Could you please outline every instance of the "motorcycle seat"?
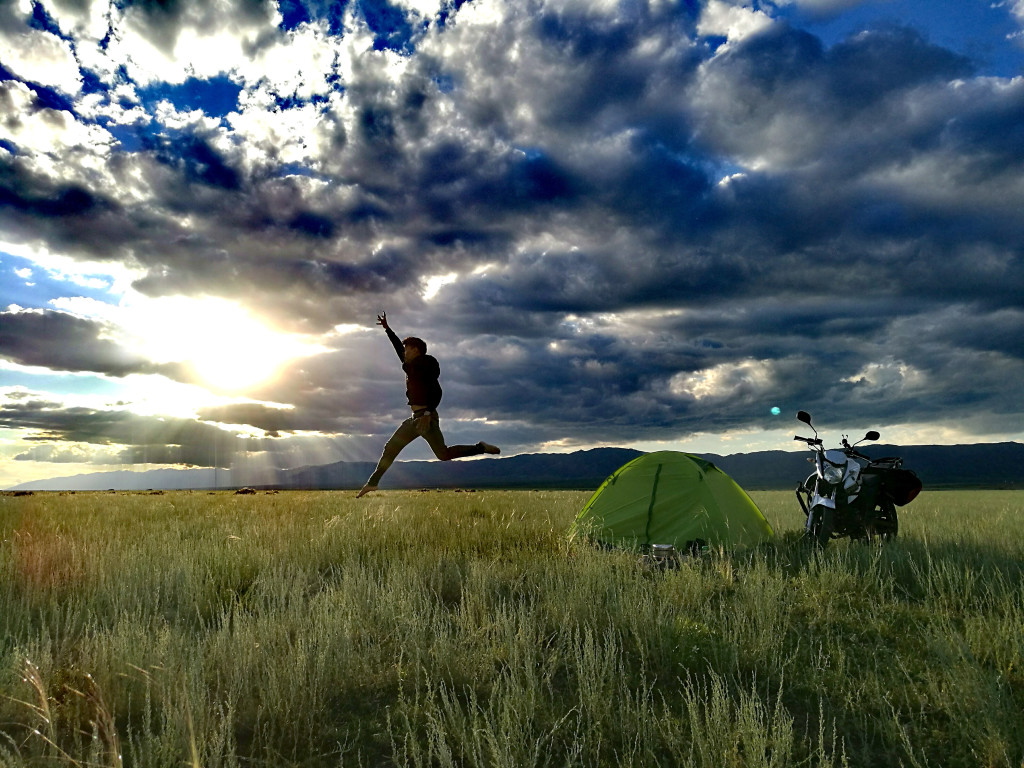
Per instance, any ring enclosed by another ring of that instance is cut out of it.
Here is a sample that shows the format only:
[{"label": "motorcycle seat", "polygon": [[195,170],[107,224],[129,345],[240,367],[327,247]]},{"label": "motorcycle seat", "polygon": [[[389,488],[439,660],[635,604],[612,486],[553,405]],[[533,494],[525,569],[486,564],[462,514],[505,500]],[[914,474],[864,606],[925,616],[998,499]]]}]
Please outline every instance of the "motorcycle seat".
[{"label": "motorcycle seat", "polygon": [[865,473],[878,473],[896,469],[902,466],[902,459],[899,457],[882,457],[884,458],[874,459],[862,470]]}]

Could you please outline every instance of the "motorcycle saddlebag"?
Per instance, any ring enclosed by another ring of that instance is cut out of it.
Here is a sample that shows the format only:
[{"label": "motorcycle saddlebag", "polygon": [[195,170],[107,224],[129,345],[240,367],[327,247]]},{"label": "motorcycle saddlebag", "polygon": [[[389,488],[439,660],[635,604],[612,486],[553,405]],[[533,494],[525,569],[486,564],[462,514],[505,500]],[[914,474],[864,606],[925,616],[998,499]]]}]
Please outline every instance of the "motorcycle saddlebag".
[{"label": "motorcycle saddlebag", "polygon": [[883,482],[886,490],[897,506],[903,506],[911,502],[922,490],[923,484],[916,474],[912,470],[896,469],[885,473]]}]

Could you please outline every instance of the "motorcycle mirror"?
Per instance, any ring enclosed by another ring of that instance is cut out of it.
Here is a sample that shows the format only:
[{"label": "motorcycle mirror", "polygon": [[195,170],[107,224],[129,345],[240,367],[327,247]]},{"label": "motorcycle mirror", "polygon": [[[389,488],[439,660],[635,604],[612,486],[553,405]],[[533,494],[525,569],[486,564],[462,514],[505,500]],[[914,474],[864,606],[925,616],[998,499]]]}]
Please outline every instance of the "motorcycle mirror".
[{"label": "motorcycle mirror", "polygon": [[876,431],[872,430],[867,432],[864,439],[867,440],[874,441],[880,439],[880,434]]},{"label": "motorcycle mirror", "polygon": [[797,412],[797,419],[811,426],[811,417],[809,413],[802,410]]}]

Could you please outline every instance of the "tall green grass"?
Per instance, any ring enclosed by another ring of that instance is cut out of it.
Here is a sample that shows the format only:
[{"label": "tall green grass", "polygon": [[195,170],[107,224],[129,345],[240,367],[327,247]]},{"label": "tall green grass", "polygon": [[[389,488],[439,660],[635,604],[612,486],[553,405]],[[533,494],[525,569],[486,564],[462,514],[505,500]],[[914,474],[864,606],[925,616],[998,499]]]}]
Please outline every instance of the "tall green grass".
[{"label": "tall green grass", "polygon": [[54,765],[209,766],[461,765],[870,766],[1024,766],[1024,492],[928,492],[902,513],[900,538],[881,547],[839,542],[818,553],[799,540],[802,517],[790,492],[752,494],[780,536],[754,550],[710,553],[667,572],[645,567],[634,554],[601,550],[566,539],[565,530],[589,494],[573,492],[383,492],[358,500],[343,492],[238,495],[179,492],[160,495],[105,493],[0,498],[0,766]]}]

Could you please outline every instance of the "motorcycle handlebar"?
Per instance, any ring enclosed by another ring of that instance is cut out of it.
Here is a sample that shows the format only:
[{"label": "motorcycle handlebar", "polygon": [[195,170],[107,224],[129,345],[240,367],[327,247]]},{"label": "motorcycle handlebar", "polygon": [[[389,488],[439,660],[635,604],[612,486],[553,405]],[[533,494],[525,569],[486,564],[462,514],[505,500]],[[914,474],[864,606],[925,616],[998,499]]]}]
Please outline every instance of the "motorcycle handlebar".
[{"label": "motorcycle handlebar", "polygon": [[798,436],[794,436],[794,440],[802,441],[810,445],[821,445],[822,443],[821,438],[809,438]]}]

